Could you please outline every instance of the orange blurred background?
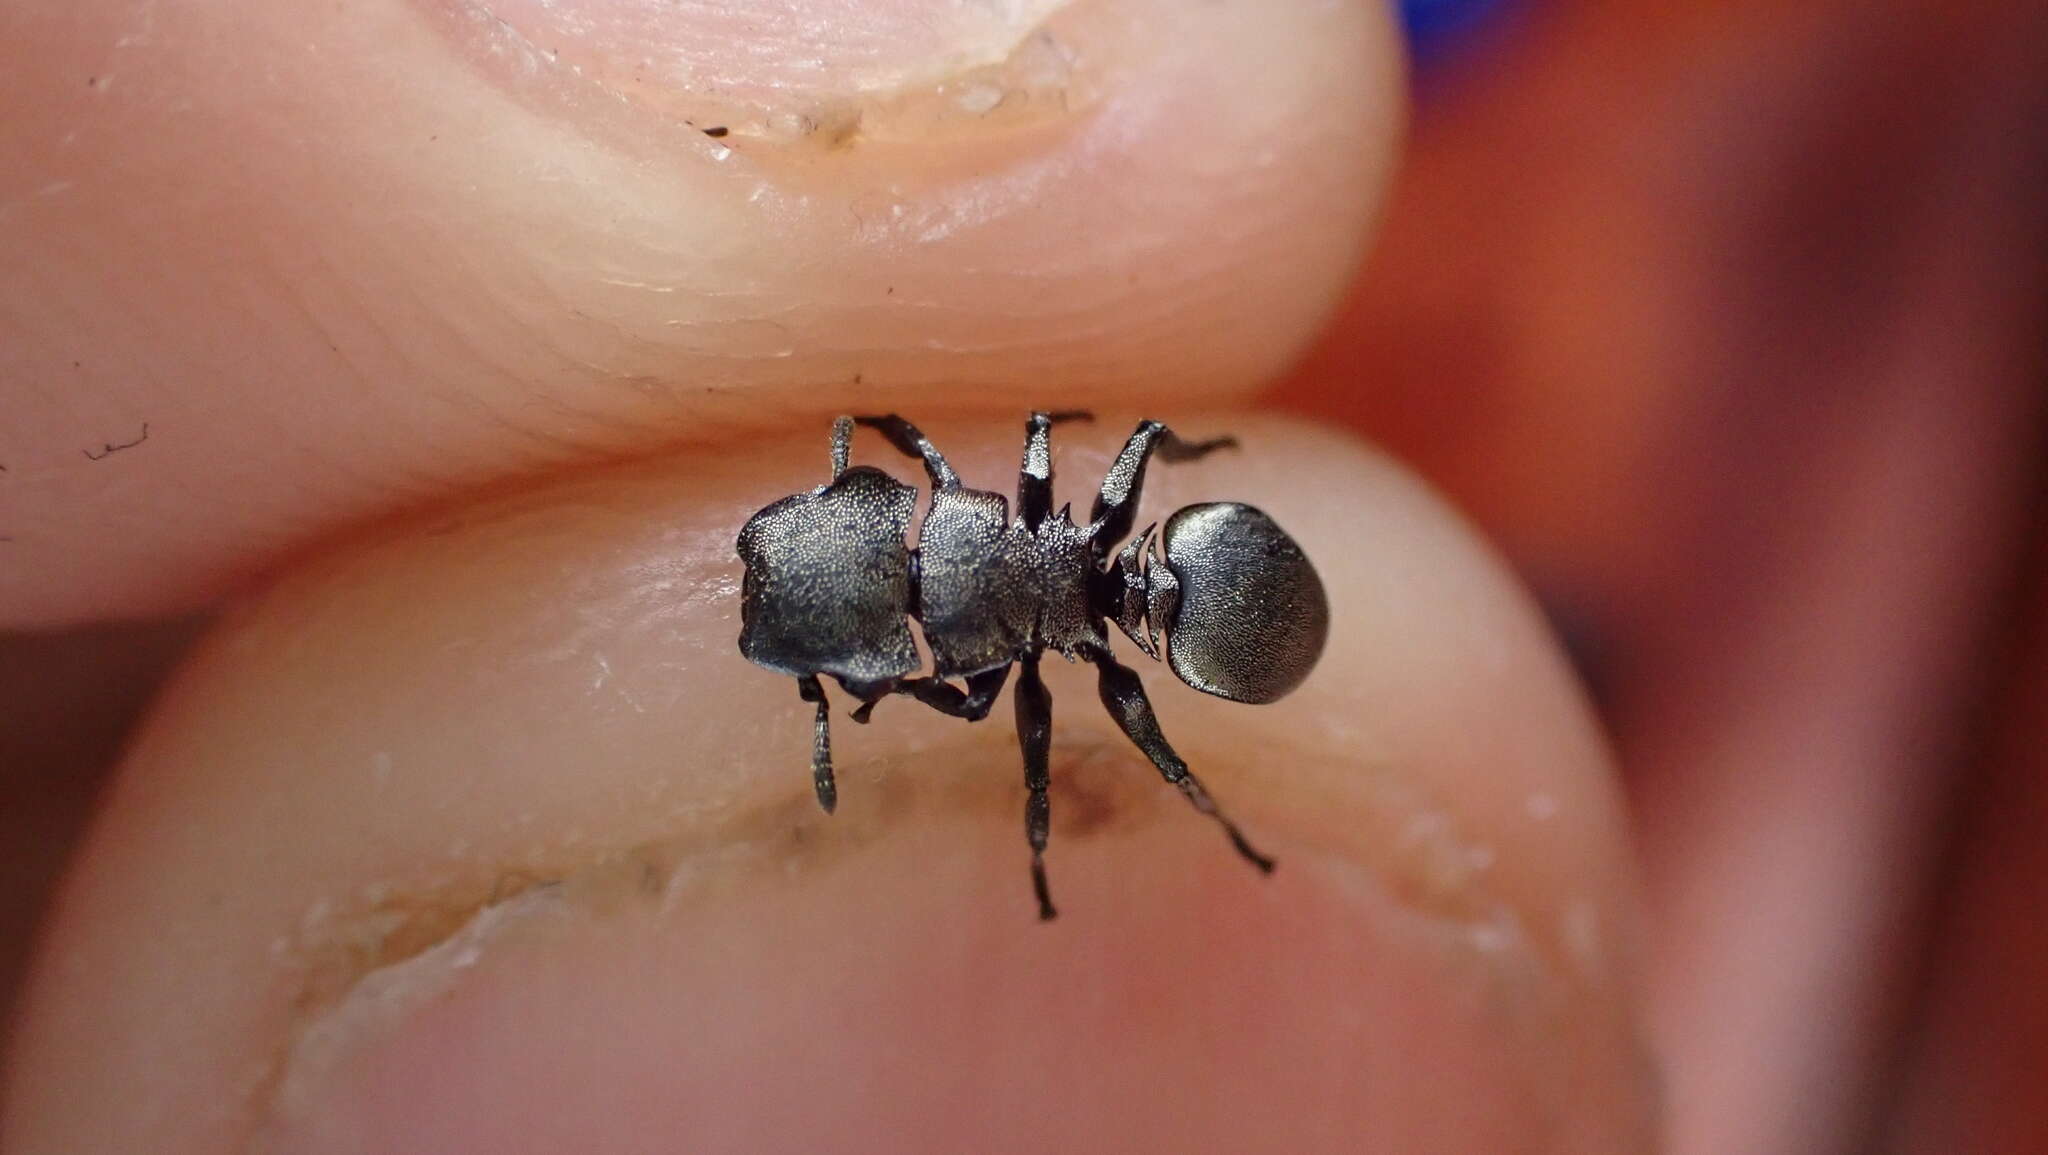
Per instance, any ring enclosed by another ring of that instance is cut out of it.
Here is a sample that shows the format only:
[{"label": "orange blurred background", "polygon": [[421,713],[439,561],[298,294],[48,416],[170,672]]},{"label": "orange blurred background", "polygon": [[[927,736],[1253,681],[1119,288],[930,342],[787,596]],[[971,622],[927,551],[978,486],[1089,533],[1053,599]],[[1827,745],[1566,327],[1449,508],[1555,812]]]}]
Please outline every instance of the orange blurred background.
[{"label": "orange blurred background", "polygon": [[1278,396],[1285,406],[1344,421],[1405,457],[1473,515],[1537,587],[1586,676],[1620,748],[1652,890],[1652,1040],[1663,1058],[1674,1152],[2048,1152],[2048,554],[2043,554],[2044,332],[2048,294],[2048,5],[1938,2],[1647,4],[1526,0],[1431,42],[1417,64],[1414,139],[1376,250],[1334,333]]}]

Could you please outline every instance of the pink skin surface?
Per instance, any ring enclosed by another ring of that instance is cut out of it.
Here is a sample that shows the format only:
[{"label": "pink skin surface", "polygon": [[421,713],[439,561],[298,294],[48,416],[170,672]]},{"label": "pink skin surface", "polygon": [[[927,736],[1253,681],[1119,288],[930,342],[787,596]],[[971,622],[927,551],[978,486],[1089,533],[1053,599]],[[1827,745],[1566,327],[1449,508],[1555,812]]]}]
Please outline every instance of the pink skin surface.
[{"label": "pink skin surface", "polygon": [[[1577,692],[1528,601],[1434,499],[1381,459],[1299,425],[1218,413],[1183,424],[1238,433],[1244,450],[1153,473],[1146,502],[1161,511],[1224,492],[1263,507],[1308,545],[1341,611],[1317,673],[1282,703],[1250,708],[1203,697],[1145,666],[1164,728],[1218,796],[1283,862],[1260,877],[1112,729],[1085,668],[1056,661],[1052,876],[1064,917],[1039,926],[1028,896],[1017,746],[1002,718],[970,726],[903,702],[885,703],[869,727],[837,723],[842,805],[828,820],[808,795],[808,710],[788,683],[737,658],[732,533],[752,509],[826,468],[823,436],[596,473],[393,527],[311,562],[239,611],[199,650],[138,740],[68,890],[21,1035],[7,1139],[27,1150],[218,1151],[255,1135],[275,1150],[375,1150],[394,1135],[483,1136],[607,1126],[648,1145],[699,1134],[745,1146],[831,1129],[880,1144],[908,1121],[1001,1147],[1010,1113],[1038,1100],[1057,1130],[1209,1136],[1215,1150],[1300,1103],[1302,1142],[1345,1150],[1357,1135],[1400,1137],[1410,1150],[1460,1150],[1474,1136],[1528,1151],[1639,1151],[1648,1127],[1646,1069],[1630,1020],[1634,917],[1609,766]],[[1021,421],[932,425],[965,477],[1013,478]],[[1107,419],[1061,436],[1066,493],[1101,475],[1127,422]]]},{"label": "pink skin surface", "polygon": [[[1557,1117],[1574,1064],[1532,1078],[1525,1060],[1552,1048],[1550,1012],[1507,1006],[1490,960],[1390,904],[1355,867],[1282,842],[1288,872],[1268,887],[1209,841],[1181,835],[1184,813],[1157,806],[1113,849],[1069,840],[1058,855],[1069,926],[1041,931],[1007,895],[1018,887],[1016,855],[989,853],[1014,839],[1014,822],[935,823],[858,854],[827,878],[802,871],[750,901],[660,918],[655,897],[574,941],[561,913],[541,910],[413,1020],[339,1058],[279,1129],[277,1149],[342,1153],[413,1150],[494,1152],[715,1150],[979,1150],[1584,1150],[1585,1131]],[[927,885],[878,910],[862,899],[894,866],[889,857],[921,863]],[[949,892],[967,888],[991,896],[991,918],[965,918]],[[1434,1084],[1450,1069],[1468,1086],[1448,1095]],[[762,958],[782,959],[771,976],[755,973]]]},{"label": "pink skin surface", "polygon": [[[1066,72],[1025,114],[928,117],[898,106],[955,73],[983,77],[975,58],[925,54],[894,82],[807,64],[805,91],[755,94],[810,130],[737,127],[713,141],[653,99],[614,91],[611,64],[659,56],[661,41],[563,36],[568,56],[534,48],[563,28],[530,22],[613,5],[512,5],[490,20],[463,0],[163,5],[135,0],[38,0],[0,12],[0,41],[38,46],[0,76],[0,377],[8,383],[0,519],[16,563],[0,567],[0,625],[29,626],[187,609],[239,587],[323,533],[508,478],[812,422],[842,406],[997,411],[1168,398],[1184,406],[1245,397],[1310,341],[1354,268],[1401,120],[1393,29],[1376,6],[1091,0],[1055,14],[1036,32],[1004,21],[953,28],[976,44],[1057,41]],[[705,44],[706,10],[758,17],[750,1],[669,12],[668,42]],[[629,87],[691,100],[703,85],[666,73]],[[95,462],[80,451],[134,439],[148,422],[149,442]],[[973,81],[1034,93],[1037,74]]]}]

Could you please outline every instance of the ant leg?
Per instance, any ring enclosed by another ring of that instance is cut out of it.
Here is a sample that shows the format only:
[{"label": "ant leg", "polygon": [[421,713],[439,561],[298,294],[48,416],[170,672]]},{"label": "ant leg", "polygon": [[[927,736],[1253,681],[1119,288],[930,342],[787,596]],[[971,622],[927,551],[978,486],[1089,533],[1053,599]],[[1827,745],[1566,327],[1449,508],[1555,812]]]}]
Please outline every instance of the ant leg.
[{"label": "ant leg", "polygon": [[1115,545],[1131,532],[1133,528],[1147,464],[1155,452],[1168,464],[1195,460],[1218,449],[1237,446],[1235,438],[1227,436],[1196,442],[1183,441],[1162,422],[1150,419],[1140,423],[1105,476],[1091,512],[1092,549],[1098,565]]},{"label": "ant leg", "polygon": [[[966,693],[940,678],[924,677],[905,679],[898,682],[891,692],[911,696],[941,713],[970,721],[979,721],[987,716],[1008,677],[1009,667],[1007,665],[968,677]],[[874,707],[880,700],[879,696],[865,701],[849,715],[857,722],[868,723]]]},{"label": "ant leg", "polygon": [[1049,438],[1052,425],[1068,421],[1086,421],[1094,419],[1088,411],[1075,411],[1034,412],[1027,421],[1025,446],[1018,487],[1018,514],[1027,529],[1035,532],[1051,510],[1053,486]]},{"label": "ant leg", "polygon": [[830,815],[836,808],[836,787],[830,753],[828,707],[822,686],[815,675],[806,675],[797,678],[801,700],[816,703],[812,767],[814,786],[819,804]]},{"label": "ant leg", "polygon": [[934,489],[955,488],[960,483],[957,475],[941,453],[917,427],[898,415],[856,415],[852,420],[857,424],[876,429],[900,452],[912,458],[922,458]]},{"label": "ant leg", "polygon": [[1098,666],[1100,696],[1106,708],[1132,742],[1144,752],[1170,784],[1176,785],[1198,811],[1211,817],[1220,824],[1241,856],[1265,873],[1273,870],[1274,860],[1253,848],[1234,824],[1221,811],[1200,782],[1165,739],[1138,675],[1116,661],[1108,651],[1091,646],[1083,655]]},{"label": "ant leg", "polygon": [[1043,857],[1049,834],[1049,753],[1051,730],[1051,698],[1038,674],[1039,657],[1033,654],[1020,659],[1022,670],[1014,697],[1028,795],[1025,816],[1026,833],[1031,850],[1032,877],[1041,920],[1050,920],[1058,916],[1050,898]]},{"label": "ant leg", "polygon": [[848,465],[853,422],[852,417],[840,416],[834,420],[831,441],[832,479],[836,481],[845,471]]},{"label": "ant leg", "polygon": [[892,693],[905,692],[898,685],[882,691],[874,692],[861,697],[859,705],[849,711],[848,716],[856,723],[867,724],[876,705]]}]

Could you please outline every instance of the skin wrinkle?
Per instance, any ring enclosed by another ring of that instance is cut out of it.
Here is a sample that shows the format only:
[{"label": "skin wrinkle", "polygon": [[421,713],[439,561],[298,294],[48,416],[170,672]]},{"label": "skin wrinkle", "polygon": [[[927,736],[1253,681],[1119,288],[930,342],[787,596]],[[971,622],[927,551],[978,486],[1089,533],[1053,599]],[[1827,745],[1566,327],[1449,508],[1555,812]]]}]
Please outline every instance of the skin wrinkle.
[{"label": "skin wrinkle", "polygon": [[[251,1150],[266,1151],[264,1132],[315,1091],[324,1065],[374,1036],[402,1024],[409,1007],[446,992],[492,943],[525,918],[611,915],[652,898],[660,916],[745,894],[765,877],[799,885],[809,873],[847,864],[906,824],[969,819],[994,809],[1015,783],[979,773],[989,745],[1014,745],[984,732],[883,761],[840,766],[870,804],[827,819],[799,785],[775,799],[715,817],[715,826],[622,848],[577,846],[533,862],[491,866],[472,880],[409,893],[380,882],[359,889],[352,912],[324,897],[308,907],[295,938],[272,944],[278,964],[301,975],[299,993],[256,1100],[259,1125]],[[1283,869],[1313,871],[1379,895],[1451,950],[1479,963],[1488,980],[1531,992],[1589,976],[1578,906],[1558,926],[1525,933],[1531,915],[1488,886],[1492,850],[1462,834],[1455,819],[1389,770],[1373,772],[1365,835],[1346,846],[1321,845],[1292,836],[1278,842]],[[1120,736],[1085,732],[1065,736],[1054,748],[1055,865],[1059,847],[1149,824],[1199,821],[1144,760],[1127,750]],[[1318,754],[1281,748],[1273,761],[1295,767]],[[1240,808],[1255,816],[1262,807],[1240,798]]]}]

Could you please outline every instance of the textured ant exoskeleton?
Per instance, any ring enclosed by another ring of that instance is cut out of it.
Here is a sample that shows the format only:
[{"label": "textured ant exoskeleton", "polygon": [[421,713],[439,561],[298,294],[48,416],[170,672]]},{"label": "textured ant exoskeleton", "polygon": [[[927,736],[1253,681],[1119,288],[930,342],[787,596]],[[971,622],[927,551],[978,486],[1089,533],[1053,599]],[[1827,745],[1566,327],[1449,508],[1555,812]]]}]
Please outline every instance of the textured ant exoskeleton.
[{"label": "textured ant exoskeleton", "polygon": [[[879,699],[906,694],[944,713],[974,721],[987,716],[1014,663],[1022,668],[1014,698],[1027,787],[1026,827],[1041,918],[1054,917],[1042,859],[1047,837],[1051,700],[1037,669],[1046,649],[1097,665],[1101,699],[1124,732],[1198,809],[1220,823],[1241,855],[1265,872],[1273,863],[1245,840],[1165,740],[1137,674],[1111,655],[1103,623],[1112,621],[1151,658],[1164,653],[1173,673],[1198,690],[1244,703],[1271,703],[1294,689],[1312,669],[1324,647],[1330,615],[1320,579],[1299,546],[1262,511],[1236,502],[1189,505],[1110,554],[1132,529],[1147,464],[1156,453],[1165,462],[1194,460],[1234,440],[1184,441],[1158,421],[1142,421],[1108,472],[1086,525],[1074,525],[1068,507],[1052,510],[1051,427],[1082,413],[1034,413],[1028,421],[1015,518],[1002,494],[966,488],[942,455],[918,429],[898,416],[839,418],[833,427],[831,481],[773,503],[748,520],[736,544],[744,564],[741,653],[764,668],[795,677],[803,700],[816,704],[812,773],[819,802],[830,813],[836,802],[822,674],[832,676],[861,704],[851,716],[864,723]],[[901,452],[923,461],[934,491],[914,550],[906,542],[918,492],[877,468],[847,465],[854,425],[876,428]],[[923,676],[908,619],[919,620],[935,666]]]}]

